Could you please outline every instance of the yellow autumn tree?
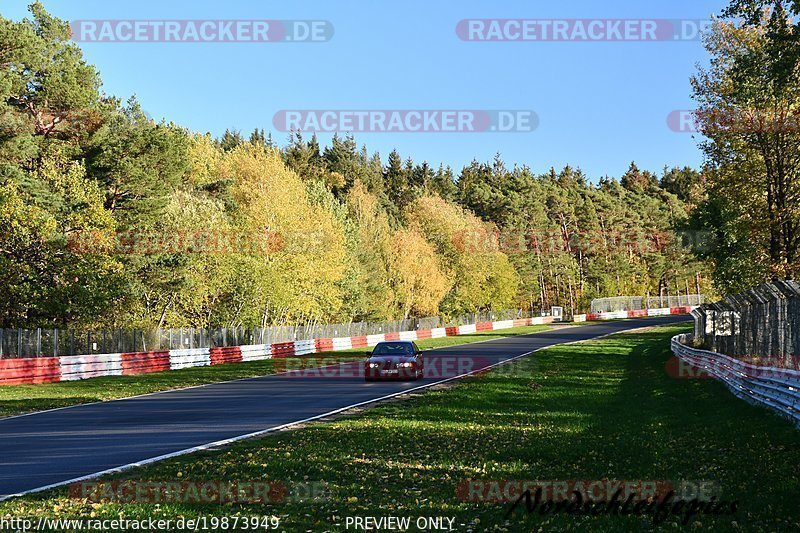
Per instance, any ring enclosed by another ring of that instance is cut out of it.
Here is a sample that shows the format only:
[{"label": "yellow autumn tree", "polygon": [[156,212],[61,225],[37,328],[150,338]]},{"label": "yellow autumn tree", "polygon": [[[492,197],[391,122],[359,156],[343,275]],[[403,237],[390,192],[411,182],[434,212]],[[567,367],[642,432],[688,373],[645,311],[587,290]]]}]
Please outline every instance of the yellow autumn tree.
[{"label": "yellow autumn tree", "polygon": [[236,270],[239,259],[237,255],[227,253],[225,238],[231,234],[230,220],[221,202],[195,191],[178,190],[172,194],[161,220],[162,227],[167,238],[163,251],[174,254],[169,271],[174,278],[170,285],[171,293],[159,295],[168,304],[165,311],[165,324],[171,327],[183,327],[198,324],[240,324],[239,317],[231,316],[230,309],[237,305],[229,305],[228,298],[237,282]]},{"label": "yellow autumn tree", "polygon": [[286,168],[278,152],[246,143],[225,154],[221,167],[221,178],[232,182],[231,194],[237,206],[233,216],[232,227],[237,237],[236,245],[241,261],[239,290],[243,309],[248,306],[262,317],[261,323],[271,322],[277,317],[291,319],[315,317],[326,321],[335,316],[341,304],[340,282],[346,267],[346,252],[342,227],[330,211],[309,201],[305,184],[296,174]]},{"label": "yellow autumn tree", "polygon": [[212,182],[218,179],[219,167],[223,158],[223,153],[216,145],[210,134],[202,134],[196,133],[189,138],[187,158],[190,166],[190,170],[189,179],[191,183],[198,186],[202,186]]},{"label": "yellow autumn tree", "polygon": [[442,271],[439,258],[435,250],[419,232],[409,229],[398,230],[392,237],[392,246],[391,278],[394,282],[397,306],[402,311],[403,317],[436,315],[439,311],[439,304],[450,289],[451,283]]},{"label": "yellow autumn tree", "polygon": [[484,222],[462,208],[437,196],[429,195],[418,198],[406,208],[404,216],[409,227],[418,230],[435,248],[442,259],[452,283],[452,288],[442,302],[443,311],[449,314],[463,313],[483,309],[501,309],[513,306],[519,282],[519,276],[506,255],[501,251],[493,226]]},{"label": "yellow autumn tree", "polygon": [[395,319],[397,314],[394,290],[390,283],[393,251],[392,232],[386,213],[382,209],[378,200],[360,181],[356,181],[344,199],[351,227],[351,244],[349,252],[351,256],[351,270],[353,278],[348,285],[348,293],[351,315],[357,318],[375,321]]}]

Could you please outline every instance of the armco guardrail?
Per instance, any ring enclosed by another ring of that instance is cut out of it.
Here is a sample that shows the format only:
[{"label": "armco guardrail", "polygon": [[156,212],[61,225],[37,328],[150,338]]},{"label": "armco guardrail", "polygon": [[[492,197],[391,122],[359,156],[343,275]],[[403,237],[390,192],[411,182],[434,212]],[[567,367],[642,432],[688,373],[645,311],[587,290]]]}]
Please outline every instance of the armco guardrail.
[{"label": "armco guardrail", "polygon": [[207,348],[179,349],[161,351],[11,359],[0,359],[0,385],[34,384],[76,380],[104,376],[132,375],[169,370],[275,358],[293,357],[339,350],[368,347],[387,340],[417,340],[467,334],[479,331],[490,331],[552,322],[552,317],[536,317],[490,322],[479,322],[467,325],[347,337],[323,338],[264,344]]},{"label": "armco guardrail", "polygon": [[673,354],[681,360],[705,372],[710,376],[723,382],[734,395],[751,403],[771,408],[788,418],[800,428],[800,371],[780,368],[755,365],[721,354],[687,346],[693,336],[683,333],[672,338],[671,345]]}]

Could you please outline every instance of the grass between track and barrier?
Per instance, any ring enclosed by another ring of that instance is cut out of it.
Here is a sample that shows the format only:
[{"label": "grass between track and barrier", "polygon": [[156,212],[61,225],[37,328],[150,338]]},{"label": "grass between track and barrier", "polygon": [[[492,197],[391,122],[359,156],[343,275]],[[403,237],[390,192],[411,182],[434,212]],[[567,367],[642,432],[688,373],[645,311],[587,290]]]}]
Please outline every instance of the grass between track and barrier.
[{"label": "grass between track and barrier", "polygon": [[[98,503],[69,498],[64,488],[0,503],[0,517],[45,516],[77,518],[104,518],[276,516],[284,531],[361,530],[351,525],[356,517],[411,517],[412,530],[418,517],[448,517],[457,531],[613,531],[694,530],[764,531],[797,530],[800,526],[800,478],[796,475],[800,433],[782,418],[735,398],[722,384],[708,379],[674,379],[665,372],[671,336],[689,329],[677,324],[575,344],[552,347],[516,361],[509,369],[464,379],[455,386],[376,407],[358,415],[245,441],[217,450],[182,456],[103,479],[108,480],[195,481],[219,480],[325,484],[324,496],[308,501],[292,498],[281,503],[205,505],[181,503],[142,504]],[[656,524],[651,515],[576,515],[515,511],[507,517],[511,503],[468,503],[457,496],[458,486],[465,480],[652,480],[714,484],[718,500],[739,502],[734,515],[715,516],[700,512],[682,525],[683,515],[672,513]]]},{"label": "grass between track and barrier", "polygon": [[[180,369],[146,374],[100,377],[82,380],[33,385],[0,386],[0,417],[45,410],[79,404],[124,398],[144,394],[231,380],[251,378],[275,373],[290,368],[314,367],[361,359],[371,348],[326,352],[293,358],[273,359]],[[416,341],[422,349],[431,349],[493,339],[534,333],[551,329],[544,325],[535,325],[507,329]]]}]

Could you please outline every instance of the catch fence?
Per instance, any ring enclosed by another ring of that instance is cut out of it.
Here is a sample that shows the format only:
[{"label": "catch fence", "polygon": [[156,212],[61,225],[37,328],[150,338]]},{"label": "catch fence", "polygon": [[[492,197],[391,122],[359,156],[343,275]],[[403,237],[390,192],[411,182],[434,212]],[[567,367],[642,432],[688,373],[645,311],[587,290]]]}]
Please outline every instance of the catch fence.
[{"label": "catch fence", "polygon": [[694,343],[706,349],[736,357],[759,357],[773,359],[777,364],[795,366],[796,357],[800,351],[800,283],[791,280],[767,282],[755,288],[726,298],[717,302],[704,305],[692,312],[695,320]]},{"label": "catch fence", "polygon": [[705,299],[704,295],[698,294],[689,294],[685,295],[661,296],[624,296],[593,299],[591,303],[591,313],[629,311],[648,309],[663,308],[691,307],[700,305],[704,303]]}]

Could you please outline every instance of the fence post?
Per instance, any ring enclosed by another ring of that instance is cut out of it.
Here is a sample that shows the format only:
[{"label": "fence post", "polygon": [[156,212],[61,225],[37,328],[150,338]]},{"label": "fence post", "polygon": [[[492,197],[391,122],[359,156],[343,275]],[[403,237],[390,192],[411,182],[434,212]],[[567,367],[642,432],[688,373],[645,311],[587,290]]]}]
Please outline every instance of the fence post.
[{"label": "fence post", "polygon": [[18,327],[17,346],[17,352],[16,356],[21,358],[22,346],[22,329]]},{"label": "fence post", "polygon": [[36,357],[41,357],[42,353],[41,348],[41,328],[37,328],[37,340]]},{"label": "fence post", "polygon": [[53,331],[53,355],[54,357],[58,357],[58,331],[59,331],[56,327]]}]

